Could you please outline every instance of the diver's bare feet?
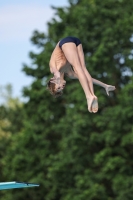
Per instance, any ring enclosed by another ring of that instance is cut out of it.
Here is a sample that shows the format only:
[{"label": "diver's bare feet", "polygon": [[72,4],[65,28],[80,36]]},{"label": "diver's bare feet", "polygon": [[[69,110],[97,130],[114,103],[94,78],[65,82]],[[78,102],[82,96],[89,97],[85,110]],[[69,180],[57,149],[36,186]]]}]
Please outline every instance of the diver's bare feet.
[{"label": "diver's bare feet", "polygon": [[94,99],[92,103],[92,112],[95,113],[98,111],[98,101],[96,96],[94,96]]},{"label": "diver's bare feet", "polygon": [[93,113],[92,112],[92,104],[94,100],[94,97],[92,96],[88,98],[87,99],[88,108],[89,112]]},{"label": "diver's bare feet", "polygon": [[115,86],[110,85],[106,85],[105,89],[108,96],[109,96],[109,91],[112,91],[116,89]]}]

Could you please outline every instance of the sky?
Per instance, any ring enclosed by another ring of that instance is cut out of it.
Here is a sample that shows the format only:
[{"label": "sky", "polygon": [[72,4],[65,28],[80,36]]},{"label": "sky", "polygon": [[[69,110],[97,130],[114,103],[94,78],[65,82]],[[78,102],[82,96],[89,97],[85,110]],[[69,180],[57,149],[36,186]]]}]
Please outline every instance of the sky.
[{"label": "sky", "polygon": [[51,5],[55,6],[59,6],[63,7],[68,5],[68,0],[18,0],[5,0],[0,2],[0,59],[0,86],[6,86],[7,84],[11,84],[13,88],[13,96],[19,98],[23,100],[22,95],[22,88],[29,85],[33,81],[30,77],[25,75],[22,71],[23,63],[29,64],[32,62],[28,56],[30,51],[35,50],[35,47],[31,44],[30,39],[34,30],[37,30],[41,32],[47,32],[47,22],[51,20],[54,15],[54,10],[51,9]]}]

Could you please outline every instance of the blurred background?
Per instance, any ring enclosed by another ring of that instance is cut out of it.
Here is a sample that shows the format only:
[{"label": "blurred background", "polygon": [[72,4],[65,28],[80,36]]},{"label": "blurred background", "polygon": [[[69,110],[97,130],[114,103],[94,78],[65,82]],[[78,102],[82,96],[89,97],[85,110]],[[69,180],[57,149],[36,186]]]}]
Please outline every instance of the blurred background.
[{"label": "blurred background", "polygon": [[[72,200],[133,200],[133,11],[133,1],[119,0],[86,0],[28,1],[6,0],[0,3],[0,51],[1,55],[0,74],[0,182],[15,181],[22,181],[41,184],[39,188],[30,188],[2,191],[0,193],[1,200]],[[108,84],[116,86],[116,90],[108,97],[104,89],[98,86],[94,86],[95,93],[98,98],[99,106],[99,110],[97,114],[88,113],[86,99],[78,80],[71,80],[67,79],[67,84],[63,96],[57,99],[53,98],[46,89],[47,82],[51,76],[49,69],[49,60],[52,52],[57,42],[62,38],[68,36],[77,36],[82,42],[87,68],[92,77]]]},{"label": "blurred background", "polygon": [[[31,63],[29,58],[28,53],[32,48],[37,52],[37,48],[32,45],[30,41],[30,38],[34,30],[36,29],[40,31],[47,32],[47,22],[51,20],[54,15],[54,11],[51,7],[52,5],[57,6],[64,6],[68,5],[67,0],[61,0],[55,1],[49,0],[51,1],[45,0],[46,1],[40,0],[39,1],[33,0],[34,1],[29,0],[19,1],[13,0],[11,1],[7,0],[0,3],[0,25],[1,29],[0,34],[1,58],[0,71],[0,81],[1,79],[0,85],[3,86],[10,84],[12,85],[13,95],[17,97],[22,98],[21,90],[24,85],[28,85],[32,82],[32,78],[28,77],[23,73],[21,72],[22,68],[22,63],[24,62]],[[0,103],[3,100],[1,99]]]}]

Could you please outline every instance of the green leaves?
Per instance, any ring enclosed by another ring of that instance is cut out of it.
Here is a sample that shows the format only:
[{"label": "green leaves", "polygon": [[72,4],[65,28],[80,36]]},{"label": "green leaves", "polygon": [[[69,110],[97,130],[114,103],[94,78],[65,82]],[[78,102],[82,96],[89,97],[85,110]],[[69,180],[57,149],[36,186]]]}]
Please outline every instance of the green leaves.
[{"label": "green leaves", "polygon": [[[42,33],[35,31],[31,39],[32,43],[41,50],[38,53],[30,52],[31,66],[24,64],[23,71],[27,76],[32,76],[33,80],[30,86],[23,89],[23,94],[28,100],[24,103],[23,107],[18,107],[13,111],[10,109],[7,117],[11,124],[10,130],[12,137],[9,146],[5,147],[7,152],[2,159],[4,166],[2,170],[5,179],[27,181],[40,183],[42,185],[38,189],[16,190],[9,193],[3,193],[2,200],[21,199],[27,200],[31,199],[35,200],[39,199],[54,200],[84,200],[88,199],[93,200],[128,200],[132,199],[133,151],[132,145],[133,141],[133,85],[132,74],[133,70],[132,59],[132,53],[133,45],[132,40],[133,28],[132,24],[133,12],[133,2],[129,0],[128,5],[125,0],[84,0],[80,1],[69,1],[70,5],[66,8],[55,8],[55,17],[48,24],[48,34]],[[82,42],[85,55],[87,69],[93,77],[105,83],[115,85],[117,90],[111,92],[109,97],[105,94],[105,90],[97,86],[94,87],[99,103],[99,112],[95,114],[89,113],[87,109],[87,105],[84,93],[78,81],[66,79],[67,83],[63,96],[57,99],[53,98],[46,89],[47,82],[51,75],[49,69],[49,60],[52,52],[57,42],[62,38],[71,35],[79,37]],[[16,122],[14,127],[14,121]]]}]

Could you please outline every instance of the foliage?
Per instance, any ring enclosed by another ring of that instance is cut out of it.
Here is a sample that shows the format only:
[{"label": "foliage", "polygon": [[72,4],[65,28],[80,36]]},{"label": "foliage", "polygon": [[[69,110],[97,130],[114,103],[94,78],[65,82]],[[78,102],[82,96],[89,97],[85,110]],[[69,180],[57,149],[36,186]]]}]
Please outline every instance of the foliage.
[{"label": "foliage", "polygon": [[[32,61],[31,66],[24,65],[23,71],[28,75],[34,78],[30,88],[24,88],[23,95],[28,98],[28,102],[24,104],[23,108],[24,116],[19,134],[13,134],[10,146],[7,149],[7,153],[3,160],[5,164],[3,171],[4,175],[11,180],[27,181],[40,183],[40,187],[22,190],[13,190],[8,192],[4,192],[2,200],[18,200],[38,200],[84,200],[88,199],[93,200],[129,200],[133,198],[133,163],[132,159],[133,155],[133,111],[132,106],[133,90],[132,77],[133,67],[132,63],[133,55],[133,35],[133,1],[117,0],[77,0],[79,1],[70,0],[70,5],[66,8],[55,8],[55,16],[48,24],[48,34],[35,31],[31,40],[40,50],[39,54],[32,52],[29,54]],[[58,99],[52,98],[46,89],[46,83],[50,76],[48,64],[52,51],[59,39],[69,35],[78,36],[82,42],[84,50],[87,67],[92,77],[96,78],[102,81],[116,86],[117,90],[108,97],[103,89],[95,87],[95,92],[99,99],[99,112],[95,114],[88,113],[85,97],[78,81],[67,80],[67,86],[62,97]]]},{"label": "foliage", "polygon": [[24,114],[22,108],[22,102],[21,104],[18,98],[14,98],[12,94],[12,86],[9,84],[5,86],[0,86],[0,94],[2,102],[1,101],[0,110],[0,169],[1,173],[0,180],[1,182],[6,180],[6,179],[3,173],[3,169],[5,165],[4,163],[4,159],[3,159],[6,155],[6,150],[11,147],[10,146],[11,139],[13,134],[18,134],[22,127],[22,116],[24,116]]}]

